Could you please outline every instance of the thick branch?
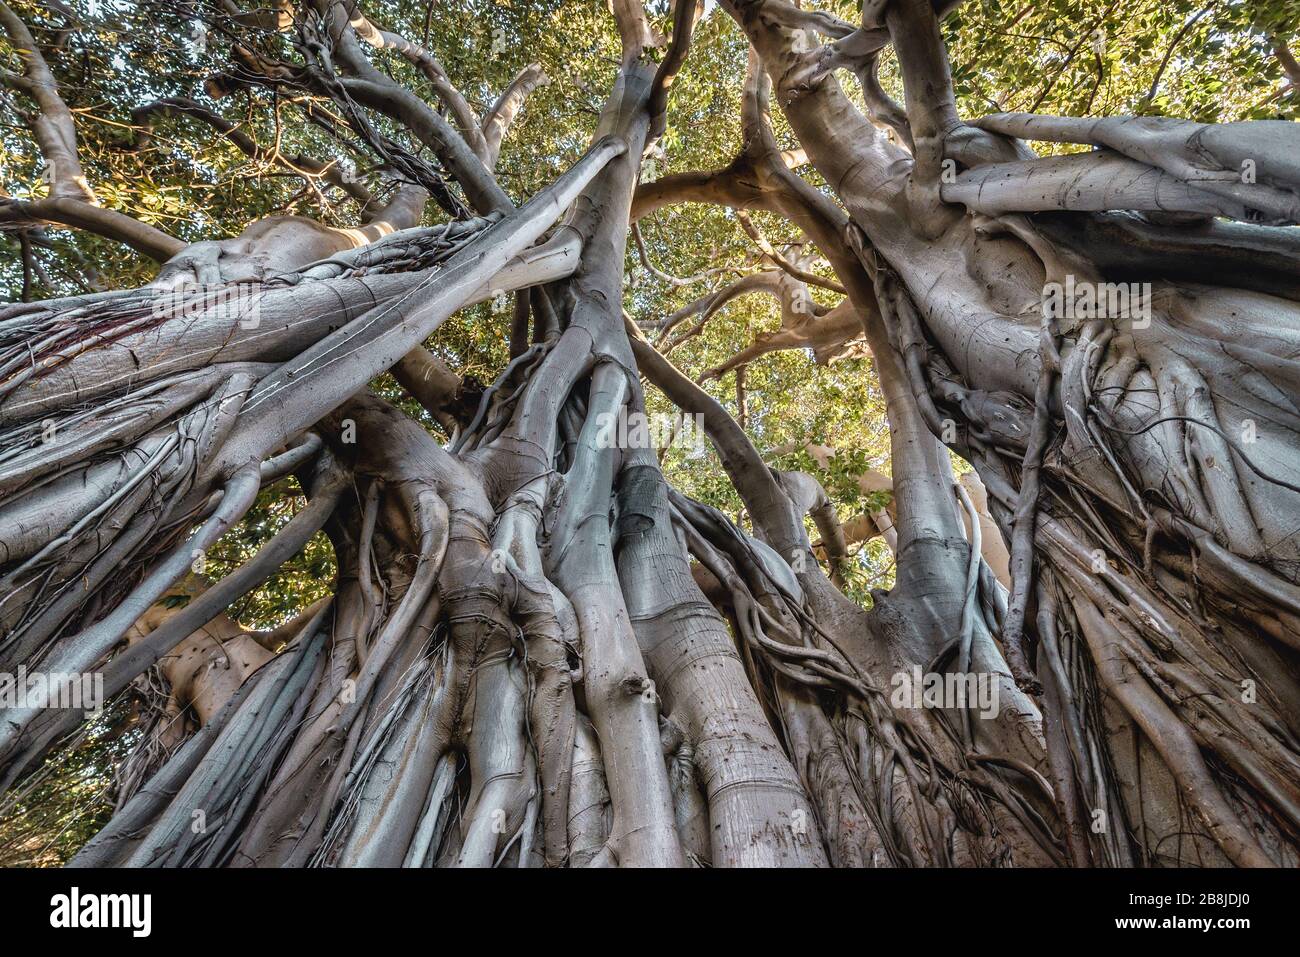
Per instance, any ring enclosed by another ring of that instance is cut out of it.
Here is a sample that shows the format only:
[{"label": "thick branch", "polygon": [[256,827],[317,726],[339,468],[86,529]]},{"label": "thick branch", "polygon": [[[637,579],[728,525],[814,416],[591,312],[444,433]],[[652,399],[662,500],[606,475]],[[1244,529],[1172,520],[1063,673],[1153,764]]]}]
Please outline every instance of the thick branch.
[{"label": "thick branch", "polygon": [[486,165],[491,172],[496,166],[504,137],[529,94],[539,87],[551,83],[540,64],[534,63],[525,67],[506,88],[493,106],[489,110],[482,121],[482,133],[487,149]]},{"label": "thick branch", "polygon": [[0,223],[47,223],[80,229],[120,242],[160,262],[164,262],[184,249],[186,244],[164,232],[117,211],[90,204],[70,197],[63,196],[31,201],[0,199]]},{"label": "thick branch", "polygon": [[26,93],[36,102],[39,113],[30,123],[49,172],[50,196],[95,204],[96,198],[85,177],[79,161],[75,123],[71,112],[60,95],[56,81],[31,33],[23,22],[6,3],[0,2],[0,25],[8,35],[23,64],[24,74],[20,80],[11,74],[0,73],[0,78]]}]

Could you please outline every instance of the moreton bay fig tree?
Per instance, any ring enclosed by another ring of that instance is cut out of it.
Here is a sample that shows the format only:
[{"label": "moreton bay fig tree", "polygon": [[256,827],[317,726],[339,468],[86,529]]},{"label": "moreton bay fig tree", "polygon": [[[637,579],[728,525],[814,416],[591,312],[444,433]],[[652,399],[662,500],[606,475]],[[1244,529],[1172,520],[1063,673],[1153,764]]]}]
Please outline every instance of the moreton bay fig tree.
[{"label": "moreton bay fig tree", "polygon": [[[312,0],[0,1],[0,669],[0,858],[84,866],[726,867],[1293,866],[1300,862],[1300,132],[1296,3],[883,0]],[[98,689],[73,708],[59,689]]]}]

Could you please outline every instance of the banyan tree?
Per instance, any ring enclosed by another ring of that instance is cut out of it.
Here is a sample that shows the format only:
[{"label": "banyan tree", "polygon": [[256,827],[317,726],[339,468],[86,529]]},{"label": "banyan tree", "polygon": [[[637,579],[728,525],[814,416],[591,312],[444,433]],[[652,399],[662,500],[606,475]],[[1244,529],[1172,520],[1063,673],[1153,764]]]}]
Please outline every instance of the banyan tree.
[{"label": "banyan tree", "polygon": [[[0,673],[96,677],[103,697],[93,710],[16,693],[0,714],[0,811],[12,824],[54,797],[45,783],[113,720],[107,801],[73,866],[1294,866],[1300,846],[1300,242],[1300,69],[1288,48],[1294,4],[1026,4],[941,0],[623,0],[109,3],[0,1],[0,217],[10,301],[0,308]],[[852,467],[853,501],[826,465],[851,428],[771,449],[794,377],[838,376],[800,394],[854,413],[876,401],[888,454]],[[310,585],[261,628],[240,613],[291,569]],[[740,307],[772,320],[747,336],[719,325]],[[864,540],[891,570],[863,586]],[[650,442],[642,424],[658,415],[674,427]]]}]

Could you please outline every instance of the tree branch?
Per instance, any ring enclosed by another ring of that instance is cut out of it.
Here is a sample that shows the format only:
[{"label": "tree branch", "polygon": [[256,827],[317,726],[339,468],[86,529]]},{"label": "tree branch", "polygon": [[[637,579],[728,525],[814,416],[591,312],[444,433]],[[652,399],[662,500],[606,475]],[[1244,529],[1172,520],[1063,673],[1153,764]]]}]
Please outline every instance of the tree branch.
[{"label": "tree branch", "polygon": [[361,11],[355,0],[343,0],[349,11],[349,24],[361,39],[378,49],[394,49],[421,71],[430,82],[438,96],[450,111],[460,132],[479,159],[490,169],[493,164],[487,142],[472,109],[461,93],[452,83],[441,63],[425,48],[395,33],[377,28]]},{"label": "tree branch", "polygon": [[704,11],[704,0],[675,0],[674,7],[673,29],[669,48],[654,78],[648,108],[651,122],[647,143],[655,143],[663,134],[666,127],[666,114],[669,89],[686,60],[694,28]]},{"label": "tree branch", "polygon": [[87,203],[68,197],[53,197],[31,201],[0,198],[0,223],[47,223],[82,229],[122,243],[160,262],[164,262],[185,248],[186,243],[120,212]]},{"label": "tree branch", "polygon": [[737,210],[736,217],[746,234],[752,238],[766,257],[791,276],[805,283],[816,285],[841,294],[846,294],[845,288],[837,282],[823,278],[796,265],[775,249],[763,233],[743,210]]},{"label": "tree branch", "polygon": [[0,26],[8,35],[24,67],[22,82],[15,82],[13,73],[0,74],[0,79],[9,78],[9,83],[29,95],[35,102],[39,110],[31,125],[47,167],[51,197],[95,204],[97,200],[84,175],[78,156],[75,122],[71,112],[60,95],[54,77],[28,28],[6,3],[0,1]]},{"label": "tree branch", "polygon": [[357,201],[364,210],[370,208],[372,197],[368,190],[353,177],[346,176],[337,163],[325,163],[300,153],[293,157],[286,157],[276,149],[268,149],[261,146],[236,124],[196,101],[182,97],[169,97],[136,107],[131,114],[134,133],[133,150],[143,149],[151,142],[153,119],[160,115],[186,116],[199,120],[217,131],[248,157],[262,163],[275,163],[307,179],[320,178],[330,185],[340,189]]},{"label": "tree branch", "polygon": [[549,84],[550,80],[537,62],[525,67],[506,88],[482,120],[482,131],[487,151],[486,165],[491,172],[496,166],[505,134],[517,115],[527,97],[537,88]]}]

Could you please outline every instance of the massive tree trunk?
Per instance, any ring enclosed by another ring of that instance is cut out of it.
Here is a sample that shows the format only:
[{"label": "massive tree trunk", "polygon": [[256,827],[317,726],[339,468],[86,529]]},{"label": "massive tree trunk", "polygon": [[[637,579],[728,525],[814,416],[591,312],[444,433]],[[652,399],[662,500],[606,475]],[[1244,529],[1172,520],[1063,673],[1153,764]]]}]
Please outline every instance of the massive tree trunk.
[{"label": "massive tree trunk", "polygon": [[[506,127],[541,73],[530,66],[481,120],[424,47],[371,25],[351,2],[318,0],[278,26],[297,37],[293,82],[336,100],[340,115],[395,168],[404,185],[354,231],[278,216],[228,240],[173,247],[136,227],[39,208],[5,214],[99,230],[168,260],[148,287],[0,307],[0,671],[102,672],[108,696],[161,673],[168,712],[115,815],[73,862],[80,865],[819,866],[1297,864],[1300,562],[1292,525],[1300,512],[1296,238],[1272,225],[1300,221],[1300,134],[1288,123],[1199,124],[1120,117],[1103,122],[1009,114],[965,122],[957,116],[938,20],[951,5],[909,0],[867,5],[861,26],[771,0],[723,0],[751,44],[742,152],[729,168],[637,185],[704,4],[677,0],[669,39],[655,34],[636,0],[613,0],[624,55],[589,148],[565,173],[517,208],[492,175]],[[747,219],[766,270],[658,325],[661,332],[749,291],[769,291],[784,303],[782,333],[741,350],[716,376],[774,349],[813,345],[829,354],[864,335],[890,418],[896,584],[864,610],[836,586],[844,536],[815,479],[770,469],[741,425],[622,312],[629,227],[653,209],[688,199],[777,214],[801,229],[836,277],[817,276],[804,253],[778,252]],[[644,409],[647,384],[701,421],[752,524],[748,527],[672,488],[648,447],[610,439],[609,422]],[[459,309],[517,291],[510,361],[468,414],[454,401],[460,382],[421,346]],[[272,636],[247,634],[224,614],[323,529],[338,563],[330,598]],[[273,480],[293,475],[309,502],[248,564],[204,588],[186,576]],[[0,724],[0,786],[18,789],[83,721],[82,712],[30,706],[7,709]],[[363,44],[397,51],[429,77],[452,121],[373,66]],[[834,199],[796,174],[768,123],[769,90]],[[369,387],[387,369],[452,435],[446,443]],[[905,105],[876,96],[874,57],[891,42],[903,71]],[[373,133],[362,108],[400,122],[437,157],[437,166]],[[1108,283],[1142,283],[1125,314],[1075,306]],[[42,117],[75,161],[71,118],[43,85]],[[244,48],[249,81],[276,87],[287,68]],[[859,72],[873,116],[864,116],[838,87],[834,68]],[[987,505],[955,480],[948,448],[971,462],[987,490]],[[1026,140],[1091,144],[1094,152],[1036,160]],[[803,311],[809,282],[845,296],[840,306]],[[97,211],[78,168],[62,202]],[[452,218],[442,226],[418,226],[430,195]],[[923,673],[951,692],[932,698],[910,684]],[[22,23],[0,2],[0,25],[19,42]],[[32,42],[30,87],[44,68]]]},{"label": "massive tree trunk", "polygon": [[[957,115],[935,9],[925,2],[891,2],[882,18],[904,74],[910,157],[858,112],[774,10],[780,3],[729,4],[758,49],[796,135],[849,214],[848,240],[873,278],[878,332],[865,308],[872,347],[899,355],[916,410],[934,434],[976,465],[1011,547],[1012,594],[995,625],[1018,685],[1038,696],[1047,714],[1045,747],[1065,837],[1074,862],[1294,864],[1297,800],[1294,518],[1296,512],[1294,402],[1291,333],[1296,324],[1294,236],[1263,227],[1223,224],[1210,216],[1276,223],[1296,222],[1295,125],[1269,122],[1207,126],[1163,119],[1113,118],[1101,122],[1006,114],[964,124]],[[960,577],[961,546],[949,519],[901,570],[892,603]],[[1020,139],[1089,144],[1097,152],[1060,158],[1032,159]],[[1271,282],[1272,262],[1248,270],[1227,267],[1234,248],[1272,251],[1284,280]],[[1109,295],[1108,282],[1140,283],[1127,310],[1111,301],[1087,310],[1083,296]]]}]

